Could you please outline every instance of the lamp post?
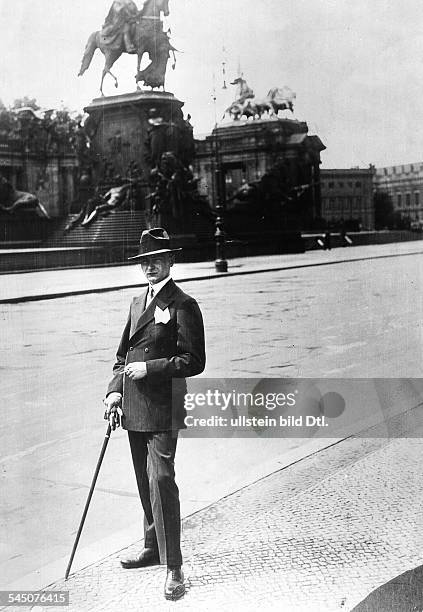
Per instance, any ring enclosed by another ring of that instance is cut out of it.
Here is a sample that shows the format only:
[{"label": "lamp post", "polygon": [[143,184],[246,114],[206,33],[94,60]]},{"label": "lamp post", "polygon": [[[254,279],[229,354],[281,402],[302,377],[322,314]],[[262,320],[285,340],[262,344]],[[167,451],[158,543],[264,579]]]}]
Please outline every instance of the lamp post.
[{"label": "lamp post", "polygon": [[[214,146],[214,206],[216,215],[215,222],[215,231],[214,236],[216,248],[215,270],[219,273],[226,273],[228,270],[228,263],[225,257],[225,252],[226,240],[224,226],[224,217],[226,196],[225,175],[221,161],[218,131],[216,102],[217,100],[216,91],[215,74],[213,74],[213,93],[214,117],[214,138],[212,142]],[[223,89],[227,89],[225,77],[226,77],[226,62],[224,58],[222,63]],[[222,51],[225,52],[225,47]]]},{"label": "lamp post", "polygon": [[[215,210],[216,214],[215,225],[215,231],[214,235],[216,246],[215,270],[219,273],[226,273],[228,270],[228,263],[225,257],[225,252],[226,240],[224,226],[224,218],[226,194],[224,173],[221,161],[220,152],[220,148],[217,127],[217,121],[215,121],[214,134],[214,163],[215,169],[214,173],[215,183]],[[216,97],[214,94],[214,101],[216,101]]]},{"label": "lamp post", "polygon": [[223,273],[228,272],[228,263],[225,257],[225,243],[224,218],[224,210],[225,194],[222,168],[220,161],[217,156],[215,175],[217,199],[215,209],[216,213],[215,228],[216,255],[215,266],[216,272]]}]

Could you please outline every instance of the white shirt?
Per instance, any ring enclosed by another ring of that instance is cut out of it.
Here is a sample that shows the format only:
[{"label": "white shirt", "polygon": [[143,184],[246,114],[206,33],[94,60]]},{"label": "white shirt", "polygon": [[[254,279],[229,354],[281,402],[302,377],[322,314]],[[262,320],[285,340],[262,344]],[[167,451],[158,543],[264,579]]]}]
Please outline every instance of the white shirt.
[{"label": "white shirt", "polygon": [[146,303],[146,308],[148,307],[151,302],[153,298],[151,296],[151,289],[155,290],[154,291],[154,296],[155,298],[164,286],[165,284],[171,280],[171,276],[170,275],[161,281],[153,285],[149,285],[149,286]]}]

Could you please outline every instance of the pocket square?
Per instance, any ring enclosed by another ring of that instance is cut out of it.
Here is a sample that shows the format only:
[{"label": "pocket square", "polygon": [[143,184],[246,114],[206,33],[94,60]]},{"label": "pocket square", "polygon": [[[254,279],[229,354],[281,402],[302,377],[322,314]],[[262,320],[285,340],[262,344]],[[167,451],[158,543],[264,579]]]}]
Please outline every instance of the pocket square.
[{"label": "pocket square", "polygon": [[169,308],[167,308],[163,310],[156,306],[154,314],[155,323],[157,324],[161,323],[166,324],[168,323],[170,319],[170,315]]}]

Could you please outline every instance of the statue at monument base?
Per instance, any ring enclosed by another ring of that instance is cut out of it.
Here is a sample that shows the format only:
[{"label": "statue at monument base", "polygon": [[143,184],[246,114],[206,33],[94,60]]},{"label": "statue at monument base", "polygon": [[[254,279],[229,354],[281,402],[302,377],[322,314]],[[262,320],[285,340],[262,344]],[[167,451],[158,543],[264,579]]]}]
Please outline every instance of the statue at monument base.
[{"label": "statue at monument base", "polygon": [[10,215],[35,214],[44,219],[51,219],[46,209],[41,203],[36,196],[28,192],[16,190],[10,182],[5,177],[0,175],[0,211],[4,212]]},{"label": "statue at monument base", "polygon": [[95,220],[109,215],[121,210],[137,210],[140,199],[140,173],[136,163],[132,162],[125,178],[119,175],[114,175],[111,179],[93,187],[90,176],[86,174],[81,177],[81,186],[80,193],[82,202],[82,206],[76,217],[71,219],[64,229],[65,232],[68,232],[78,225],[85,226],[92,224]]}]

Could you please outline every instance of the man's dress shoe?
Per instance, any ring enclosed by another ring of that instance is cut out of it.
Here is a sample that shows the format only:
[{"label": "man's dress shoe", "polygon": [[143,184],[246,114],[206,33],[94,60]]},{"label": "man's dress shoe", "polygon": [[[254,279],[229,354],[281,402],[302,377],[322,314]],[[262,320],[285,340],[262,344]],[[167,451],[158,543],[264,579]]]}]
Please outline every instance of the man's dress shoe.
[{"label": "man's dress shoe", "polygon": [[181,568],[177,568],[171,569],[168,568],[164,591],[165,597],[168,600],[176,601],[182,597],[185,593],[184,575]]},{"label": "man's dress shoe", "polygon": [[120,562],[123,568],[128,569],[139,568],[151,566],[160,564],[159,556],[157,552],[152,549],[143,549],[143,551],[138,555],[126,558],[127,559],[121,559]]}]

